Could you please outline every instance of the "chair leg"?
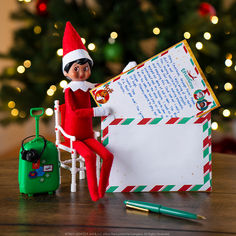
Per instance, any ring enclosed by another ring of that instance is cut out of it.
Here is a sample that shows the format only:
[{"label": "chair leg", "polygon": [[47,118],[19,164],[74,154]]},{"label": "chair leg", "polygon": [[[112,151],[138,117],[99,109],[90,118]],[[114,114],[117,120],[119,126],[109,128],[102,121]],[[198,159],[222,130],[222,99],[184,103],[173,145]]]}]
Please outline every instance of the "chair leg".
[{"label": "chair leg", "polygon": [[[86,171],[83,170],[79,171],[79,179],[85,179],[85,172]],[[82,162],[78,162],[80,163],[80,168],[84,168],[84,162],[80,161]]]},{"label": "chair leg", "polygon": [[96,159],[96,169],[97,181],[99,185],[100,174],[101,164],[101,160],[99,156],[97,154]]},{"label": "chair leg", "polygon": [[71,175],[71,192],[76,192],[76,175],[77,171],[76,164],[76,154],[72,154],[72,160]]}]

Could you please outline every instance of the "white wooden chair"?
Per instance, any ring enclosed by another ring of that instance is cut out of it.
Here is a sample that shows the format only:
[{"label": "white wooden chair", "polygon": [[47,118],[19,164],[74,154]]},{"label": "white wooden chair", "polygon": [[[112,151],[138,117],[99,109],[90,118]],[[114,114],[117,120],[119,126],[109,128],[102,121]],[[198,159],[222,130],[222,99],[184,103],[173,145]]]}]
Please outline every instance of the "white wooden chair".
[{"label": "white wooden chair", "polygon": [[[54,103],[55,116],[55,120],[56,146],[58,150],[60,163],[62,169],[63,168],[69,170],[71,173],[71,192],[76,192],[76,175],[78,171],[79,173],[79,179],[84,179],[85,177],[85,170],[86,170],[84,158],[76,152],[76,151],[73,147],[73,143],[76,139],[76,137],[74,136],[68,135],[64,130],[61,125],[61,116],[60,114],[62,110],[58,100],[57,99]],[[71,158],[66,160],[61,161],[60,151],[63,150],[70,153],[71,154]],[[96,163],[96,167],[97,181],[99,181],[100,173],[100,158],[97,154]],[[69,139],[70,141],[69,145],[64,142],[60,141],[62,136],[63,136]],[[94,134],[96,139],[100,136],[100,132],[95,131]],[[77,162],[79,162],[79,167],[77,167]]]}]

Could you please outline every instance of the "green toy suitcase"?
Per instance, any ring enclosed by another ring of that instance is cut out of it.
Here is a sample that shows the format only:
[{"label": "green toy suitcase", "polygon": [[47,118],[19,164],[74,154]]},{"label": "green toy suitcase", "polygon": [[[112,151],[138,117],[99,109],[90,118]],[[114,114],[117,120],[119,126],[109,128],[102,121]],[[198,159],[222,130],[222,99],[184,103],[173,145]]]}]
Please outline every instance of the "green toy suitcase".
[{"label": "green toy suitcase", "polygon": [[[54,143],[47,141],[44,137],[39,135],[39,119],[44,113],[44,108],[32,108],[30,111],[31,116],[35,117],[36,125],[36,135],[30,136],[26,138],[22,141],[22,146],[20,150],[19,159],[19,170],[18,175],[19,187],[20,193],[28,194],[28,196],[33,196],[33,194],[46,192],[51,195],[59,186],[60,177],[59,176],[59,165],[58,152],[56,147]],[[26,143],[25,144],[25,140],[32,137],[36,137],[34,139]],[[38,115],[32,113],[36,111],[43,111]]]}]

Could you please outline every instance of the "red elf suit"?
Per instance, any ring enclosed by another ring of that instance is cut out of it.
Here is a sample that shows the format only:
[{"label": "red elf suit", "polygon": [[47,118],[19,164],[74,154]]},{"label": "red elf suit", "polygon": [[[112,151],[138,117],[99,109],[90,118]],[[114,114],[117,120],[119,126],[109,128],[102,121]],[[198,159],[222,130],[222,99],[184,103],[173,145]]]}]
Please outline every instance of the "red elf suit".
[{"label": "red elf suit", "polygon": [[[100,107],[93,108],[91,107],[89,90],[95,87],[95,85],[86,81],[75,81],[71,81],[64,90],[65,92],[65,117],[64,128],[67,133],[76,137],[76,141],[72,144],[76,150],[85,160],[87,179],[90,195],[93,201],[96,201],[104,196],[108,182],[113,160],[113,154],[108,151],[103,145],[94,138],[92,123],[92,117],[99,116],[105,116],[109,114],[109,111]],[[78,59],[84,58],[88,59],[93,63],[92,59],[91,59],[78,34],[69,22],[67,22],[63,40],[63,52],[66,52],[63,56],[63,72],[67,63],[72,62]],[[103,161],[100,174],[99,187],[97,186],[96,169],[96,157],[95,152],[101,157]]]},{"label": "red elf suit", "polygon": [[[90,99],[90,95],[89,90],[95,86],[85,81],[80,83],[80,82],[71,81],[65,90],[65,104],[66,108],[65,115],[65,121],[64,128],[67,133],[76,137],[76,140],[73,145],[77,152],[84,157],[85,161],[87,176],[88,186],[92,200],[96,201],[104,195],[108,182],[113,159],[113,155],[99,142],[94,138],[92,123],[92,117],[96,116],[96,108],[91,108]],[[103,162],[101,170],[100,178],[99,183],[99,188],[97,187],[96,170],[96,157],[95,152],[102,158]]]}]

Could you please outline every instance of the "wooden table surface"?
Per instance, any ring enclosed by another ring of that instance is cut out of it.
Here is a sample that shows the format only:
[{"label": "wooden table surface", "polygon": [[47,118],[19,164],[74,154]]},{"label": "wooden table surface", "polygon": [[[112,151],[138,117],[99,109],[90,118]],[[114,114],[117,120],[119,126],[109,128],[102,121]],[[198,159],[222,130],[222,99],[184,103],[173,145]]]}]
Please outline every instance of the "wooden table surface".
[{"label": "wooden table surface", "polygon": [[[80,181],[76,193],[70,193],[70,175],[63,171],[62,174],[62,183],[55,195],[39,195],[30,198],[19,193],[17,176],[18,170],[18,162],[17,158],[7,158],[0,160],[0,235],[78,235],[128,235],[166,236],[179,235],[203,236],[212,235],[236,235],[236,156],[220,154],[213,154],[213,191],[209,193],[192,192],[170,193],[107,193],[103,199],[95,203],[91,201],[88,193],[86,181]],[[124,206],[123,201],[127,199],[139,200],[158,203],[167,206],[203,215],[208,219],[199,221],[182,219],[151,213],[147,214],[133,210],[127,210]]]}]

